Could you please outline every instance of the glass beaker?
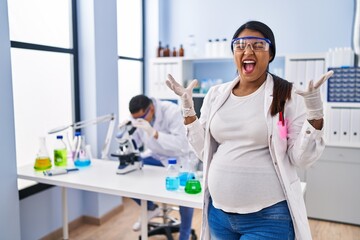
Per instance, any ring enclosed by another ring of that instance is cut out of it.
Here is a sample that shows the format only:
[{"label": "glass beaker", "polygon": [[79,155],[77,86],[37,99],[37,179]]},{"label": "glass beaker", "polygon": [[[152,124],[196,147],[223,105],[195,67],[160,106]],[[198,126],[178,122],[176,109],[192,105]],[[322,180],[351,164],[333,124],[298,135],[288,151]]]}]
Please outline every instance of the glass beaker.
[{"label": "glass beaker", "polygon": [[41,171],[49,169],[52,167],[51,160],[48,153],[46,146],[45,137],[40,137],[39,139],[39,143],[40,147],[35,160],[34,169],[38,171]]}]

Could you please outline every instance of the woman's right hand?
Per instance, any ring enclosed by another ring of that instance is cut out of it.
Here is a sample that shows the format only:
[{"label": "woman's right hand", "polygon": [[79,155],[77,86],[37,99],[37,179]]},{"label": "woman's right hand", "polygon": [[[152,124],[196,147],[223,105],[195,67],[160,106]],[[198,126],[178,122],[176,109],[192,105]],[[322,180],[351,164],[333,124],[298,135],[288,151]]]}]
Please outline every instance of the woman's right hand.
[{"label": "woman's right hand", "polygon": [[168,78],[166,81],[166,85],[177,95],[181,98],[182,108],[183,112],[183,116],[186,117],[194,116],[196,115],[192,98],[193,87],[197,86],[197,81],[196,79],[192,80],[190,84],[185,88],[174,79],[171,74],[168,74]]}]

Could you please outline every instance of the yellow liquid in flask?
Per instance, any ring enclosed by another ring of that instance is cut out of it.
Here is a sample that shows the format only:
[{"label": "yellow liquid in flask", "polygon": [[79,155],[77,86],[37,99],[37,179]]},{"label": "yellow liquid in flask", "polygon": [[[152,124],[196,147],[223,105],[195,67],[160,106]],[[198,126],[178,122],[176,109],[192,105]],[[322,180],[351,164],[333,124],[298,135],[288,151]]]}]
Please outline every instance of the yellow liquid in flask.
[{"label": "yellow liquid in flask", "polygon": [[35,161],[34,169],[40,171],[46,170],[51,168],[52,166],[51,161],[49,157],[37,157]]}]

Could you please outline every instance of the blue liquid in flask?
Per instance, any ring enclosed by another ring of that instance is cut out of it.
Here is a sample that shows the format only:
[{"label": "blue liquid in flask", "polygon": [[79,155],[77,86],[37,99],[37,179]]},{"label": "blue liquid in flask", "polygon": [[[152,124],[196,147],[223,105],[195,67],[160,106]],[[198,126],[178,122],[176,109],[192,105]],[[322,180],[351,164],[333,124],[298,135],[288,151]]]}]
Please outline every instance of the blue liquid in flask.
[{"label": "blue liquid in flask", "polygon": [[78,167],[86,167],[90,165],[91,163],[90,159],[78,159],[74,161],[74,165]]}]

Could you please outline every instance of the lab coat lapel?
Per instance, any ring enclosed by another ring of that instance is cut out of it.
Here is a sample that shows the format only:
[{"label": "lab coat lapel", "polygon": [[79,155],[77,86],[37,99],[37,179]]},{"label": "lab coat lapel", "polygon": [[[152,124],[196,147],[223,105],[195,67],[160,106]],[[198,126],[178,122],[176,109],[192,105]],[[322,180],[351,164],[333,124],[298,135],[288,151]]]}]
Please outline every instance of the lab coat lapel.
[{"label": "lab coat lapel", "polygon": [[273,98],[273,87],[274,85],[272,76],[269,74],[268,73],[265,85],[265,92],[264,115],[267,120],[269,115],[270,117],[270,108]]},{"label": "lab coat lapel", "polygon": [[[222,94],[219,95],[217,99],[213,102],[213,106],[211,109],[209,117],[210,121],[208,122],[210,123],[214,115],[222,105],[223,105],[230,95],[232,90],[239,81],[239,77],[236,77],[231,84],[226,87]],[[209,126],[211,124],[208,124],[208,128]]]},{"label": "lab coat lapel", "polygon": [[161,129],[162,123],[164,120],[163,114],[161,110],[160,101],[162,100],[158,100],[154,98],[151,98],[155,109],[155,119],[153,127],[155,127],[155,129]]},{"label": "lab coat lapel", "polygon": [[[274,126],[273,122],[273,118],[270,113],[270,110],[271,104],[273,100],[273,87],[274,85],[272,76],[269,74],[268,74],[265,85],[265,96],[264,101],[265,99],[264,106],[264,114],[267,124],[268,128],[268,132],[269,142],[270,140],[270,136],[272,136]],[[270,141],[269,144],[271,144]]]}]

